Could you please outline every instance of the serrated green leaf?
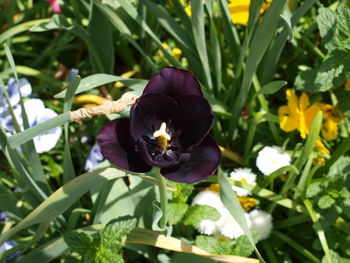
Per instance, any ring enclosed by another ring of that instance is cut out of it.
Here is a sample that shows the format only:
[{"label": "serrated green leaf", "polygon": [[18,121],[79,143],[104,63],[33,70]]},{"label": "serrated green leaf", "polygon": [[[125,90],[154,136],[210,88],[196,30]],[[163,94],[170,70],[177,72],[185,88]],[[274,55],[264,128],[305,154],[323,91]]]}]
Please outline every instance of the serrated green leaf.
[{"label": "serrated green leaf", "polygon": [[176,191],[174,192],[173,193],[173,199],[178,203],[186,203],[188,198],[191,194],[193,191],[194,187],[192,184],[180,183],[170,182],[172,181],[169,182],[176,187]]},{"label": "serrated green leaf", "polygon": [[317,195],[322,192],[321,181],[316,182],[312,183],[308,186],[308,187],[306,191],[306,197],[309,198],[313,197]]},{"label": "serrated green leaf", "polygon": [[102,249],[98,251],[95,257],[93,262],[100,263],[124,263],[124,261],[121,255],[110,249]]},{"label": "serrated green leaf", "polygon": [[325,195],[321,197],[318,201],[318,206],[322,209],[326,209],[332,206],[335,202],[335,201],[332,197],[328,195]]},{"label": "serrated green leaf", "polygon": [[301,72],[297,77],[295,81],[295,85],[297,89],[305,91],[311,93],[319,92],[323,92],[331,90],[343,85],[346,78],[346,74],[350,69],[350,53],[342,50],[334,50],[322,63],[318,69],[314,69]]},{"label": "serrated green leaf", "polygon": [[232,254],[232,250],[233,244],[232,240],[228,239],[226,240],[220,241],[216,238],[211,236],[206,236],[200,235],[196,237],[195,244],[199,247],[212,254],[224,255],[228,255]]},{"label": "serrated green leaf", "polygon": [[331,177],[329,178],[336,177],[337,175],[341,175],[345,177],[346,175],[350,174],[350,157],[348,156],[342,156],[331,166],[329,171],[327,175],[327,177]]},{"label": "serrated green leaf", "polygon": [[[238,237],[235,241],[235,244],[233,248],[232,254],[242,256],[249,256],[254,252],[254,248],[251,246],[250,242],[247,237],[243,235],[243,236]],[[259,235],[259,233],[255,232],[252,233],[254,242],[257,243]]]},{"label": "serrated green leaf", "polygon": [[328,51],[334,50],[339,44],[339,40],[336,35],[336,24],[337,24],[335,11],[334,13],[330,8],[319,8],[319,13],[316,19],[320,33],[321,36],[323,40],[323,42]]},{"label": "serrated green leaf", "polygon": [[101,230],[99,236],[101,244],[101,246],[111,248],[117,249],[119,246],[119,248],[123,246],[125,237],[129,233],[136,227],[136,222],[137,224],[136,218],[133,218],[129,216],[126,216],[115,219],[109,222],[106,226],[106,227]]},{"label": "serrated green leaf", "polygon": [[189,206],[188,204],[182,203],[169,203],[168,206],[168,212],[167,210],[168,216],[168,222],[171,226],[172,225],[179,223],[182,218],[185,214]]},{"label": "serrated green leaf", "polygon": [[187,211],[185,215],[185,218],[183,222],[186,225],[191,225],[195,227],[199,225],[201,221],[206,219],[210,220],[215,221],[219,220],[220,216],[219,212],[215,208],[205,205],[195,205],[190,207]]},{"label": "serrated green leaf", "polygon": [[350,9],[343,4],[340,4],[337,9],[336,11],[337,17],[337,26],[336,24],[339,33],[342,37],[349,38],[350,38],[350,22],[349,24],[350,18]]},{"label": "serrated green leaf", "polygon": [[81,232],[72,232],[70,233],[69,233],[64,236],[64,240],[71,249],[76,252],[82,255],[84,255],[90,249],[92,244],[93,238],[85,233]]}]

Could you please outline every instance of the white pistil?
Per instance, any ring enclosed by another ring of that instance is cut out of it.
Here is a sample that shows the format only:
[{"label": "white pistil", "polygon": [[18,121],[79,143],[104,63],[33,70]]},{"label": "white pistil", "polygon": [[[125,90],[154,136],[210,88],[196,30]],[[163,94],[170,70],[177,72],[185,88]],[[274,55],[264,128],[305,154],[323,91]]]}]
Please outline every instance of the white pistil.
[{"label": "white pistil", "polygon": [[171,138],[169,134],[167,133],[166,128],[166,124],[167,123],[163,122],[160,127],[159,130],[155,131],[153,134],[154,137],[157,138],[158,145],[162,148],[165,149],[167,147],[168,143],[168,142]]}]

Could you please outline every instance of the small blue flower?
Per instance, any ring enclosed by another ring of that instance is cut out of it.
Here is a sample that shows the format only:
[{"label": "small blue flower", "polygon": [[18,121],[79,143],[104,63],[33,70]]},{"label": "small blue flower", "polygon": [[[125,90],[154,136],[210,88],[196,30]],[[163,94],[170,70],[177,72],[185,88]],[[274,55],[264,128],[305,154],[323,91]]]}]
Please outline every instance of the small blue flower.
[{"label": "small blue flower", "polygon": [[[10,250],[16,246],[17,246],[17,242],[13,240],[8,240],[10,241],[5,241],[3,245],[1,246],[0,247],[0,254],[1,254],[9,250]],[[16,251],[16,252],[8,256],[3,262],[11,261],[12,260],[19,256],[21,253],[20,251]]]},{"label": "small blue flower", "polygon": [[[18,86],[14,78],[10,78],[7,85],[7,90],[9,97],[10,102],[12,107],[14,107],[18,105],[20,101],[20,96]],[[28,97],[32,93],[32,89],[31,85],[27,79],[23,78],[22,77],[19,81],[21,95],[24,97]],[[2,115],[8,111],[8,106],[5,99],[2,89],[0,89],[0,114]]]},{"label": "small blue flower", "polygon": [[0,222],[5,222],[6,221],[8,217],[6,212],[0,212]]},{"label": "small blue flower", "polygon": [[79,70],[74,68],[72,68],[67,78],[68,81],[71,81],[75,76],[79,74]]},{"label": "small blue flower", "polygon": [[86,158],[85,166],[85,170],[88,171],[93,170],[95,167],[97,165],[105,160],[105,159],[102,154],[101,155],[100,149],[97,143],[95,143],[91,150],[87,159]]}]

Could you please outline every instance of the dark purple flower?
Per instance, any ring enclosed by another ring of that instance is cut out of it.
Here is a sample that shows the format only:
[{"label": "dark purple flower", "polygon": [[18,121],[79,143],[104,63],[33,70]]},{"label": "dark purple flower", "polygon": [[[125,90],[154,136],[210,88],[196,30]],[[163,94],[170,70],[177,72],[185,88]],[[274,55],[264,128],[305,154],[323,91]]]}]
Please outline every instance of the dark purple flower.
[{"label": "dark purple flower", "polygon": [[152,77],[141,96],[132,107],[130,113],[130,119],[123,118],[112,121],[103,127],[98,135],[97,140],[103,155],[111,162],[123,169],[134,172],[148,172],[154,167],[159,167],[162,175],[168,179],[177,182],[193,183],[209,178],[216,170],[219,164],[221,156],[220,150],[212,137],[208,133],[213,123],[213,117],[211,107],[203,96],[197,79],[189,71],[177,68],[170,67],[164,69],[158,74]]}]

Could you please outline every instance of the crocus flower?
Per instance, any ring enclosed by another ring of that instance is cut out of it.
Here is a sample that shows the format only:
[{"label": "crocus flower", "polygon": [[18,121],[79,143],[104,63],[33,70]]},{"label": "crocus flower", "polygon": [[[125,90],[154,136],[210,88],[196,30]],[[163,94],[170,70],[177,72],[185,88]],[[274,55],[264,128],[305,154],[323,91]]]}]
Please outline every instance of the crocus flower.
[{"label": "crocus flower", "polygon": [[[19,104],[20,100],[20,96],[18,86],[14,78],[10,78],[7,84],[7,91],[9,96],[9,100],[11,104],[12,108]],[[20,78],[19,81],[20,90],[21,94],[24,97],[28,97],[30,94],[31,96],[32,88],[30,84],[27,79],[23,78]],[[5,96],[2,89],[0,87],[0,116],[3,115],[8,112],[8,107],[9,107],[6,101]]]},{"label": "crocus flower", "polygon": [[130,119],[124,118],[114,120],[103,127],[97,136],[97,140],[103,155],[114,164],[125,170],[142,173],[150,171],[154,167],[159,167],[162,175],[168,179],[177,182],[192,183],[207,179],[215,172],[220,161],[221,155],[219,148],[213,139],[208,133],[213,123],[213,117],[211,108],[206,99],[204,99],[197,80],[188,70],[168,67],[163,69],[160,73],[153,76],[145,88],[142,95],[131,108]]},{"label": "crocus flower", "polygon": [[87,159],[86,160],[85,165],[85,169],[86,171],[90,171],[94,169],[97,165],[105,160],[103,156],[100,151],[100,149],[97,143],[95,143],[92,148]]},{"label": "crocus flower", "polygon": [[[0,254],[1,254],[17,246],[17,242],[13,240],[8,240],[10,241],[5,241],[0,247]],[[10,255],[6,258],[5,262],[10,261],[14,259],[19,256],[21,252],[20,251],[16,251],[16,252]]]},{"label": "crocus flower", "polygon": [[[43,102],[39,99],[29,99],[24,102],[24,106],[27,114],[28,119],[29,127],[32,127],[40,123],[57,116],[57,113],[50,109],[45,107]],[[56,144],[60,137],[62,131],[60,127],[55,128],[50,130],[33,138],[33,139],[37,152],[40,153],[46,152],[52,149]],[[15,129],[13,124],[12,115],[7,115],[1,119],[0,124],[4,127],[7,132],[14,133]],[[15,115],[18,122],[23,130],[23,125],[22,112],[21,107],[17,106],[14,110]]]}]

